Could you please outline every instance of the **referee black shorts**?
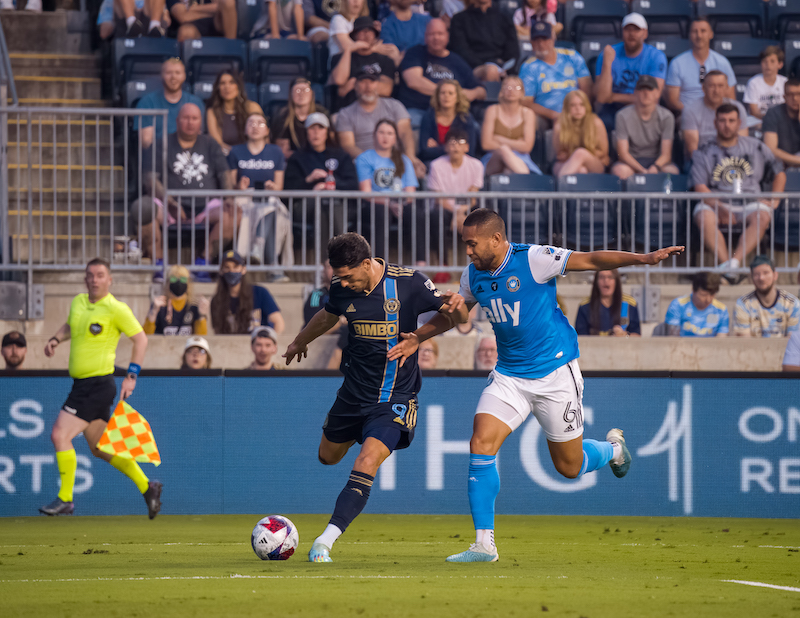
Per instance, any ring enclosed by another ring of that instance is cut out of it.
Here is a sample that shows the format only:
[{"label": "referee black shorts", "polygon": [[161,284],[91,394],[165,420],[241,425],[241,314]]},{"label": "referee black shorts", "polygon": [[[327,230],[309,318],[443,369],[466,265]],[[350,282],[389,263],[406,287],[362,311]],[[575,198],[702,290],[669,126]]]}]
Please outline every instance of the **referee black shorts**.
[{"label": "referee black shorts", "polygon": [[61,409],[87,422],[91,422],[97,419],[101,419],[107,422],[110,418],[117,391],[113,375],[100,376],[74,380],[72,389]]}]

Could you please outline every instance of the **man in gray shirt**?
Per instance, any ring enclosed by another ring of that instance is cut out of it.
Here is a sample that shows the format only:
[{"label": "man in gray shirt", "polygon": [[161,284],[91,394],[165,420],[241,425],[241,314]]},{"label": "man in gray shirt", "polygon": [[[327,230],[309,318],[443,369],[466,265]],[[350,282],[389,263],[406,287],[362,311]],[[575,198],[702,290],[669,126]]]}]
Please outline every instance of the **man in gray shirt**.
[{"label": "man in gray shirt", "polygon": [[724,103],[735,104],[739,110],[741,125],[738,135],[745,136],[749,135],[745,120],[747,115],[743,106],[735,100],[727,98],[728,86],[728,78],[722,71],[713,70],[706,75],[702,85],[704,96],[684,106],[681,118],[681,127],[687,155],[690,159],[700,144],[714,139],[717,133],[715,126],[715,110]]},{"label": "man in gray shirt", "polygon": [[[706,198],[695,206],[693,215],[706,248],[715,254],[722,272],[729,273],[739,269],[745,256],[755,248],[770,224],[772,210],[778,206],[780,200],[758,199],[762,182],[771,182],[771,192],[783,192],[787,178],[782,163],[776,159],[770,149],[757,139],[739,135],[741,120],[739,107],[726,103],[719,106],[715,112],[716,140],[702,144],[695,152],[692,160],[691,181],[695,192],[704,193],[716,192],[742,195],[737,199]],[[718,225],[726,227],[730,224],[736,226],[744,224],[744,229],[732,254],[726,244],[725,235],[719,230]],[[738,281],[738,275],[726,274],[726,278]]]},{"label": "man in gray shirt", "polygon": [[398,128],[399,139],[402,143],[402,149],[413,163],[418,178],[426,174],[426,167],[416,156],[415,142],[411,126],[410,115],[404,106],[397,100],[389,97],[380,97],[377,90],[377,76],[371,72],[363,71],[357,76],[355,88],[357,99],[354,103],[340,110],[336,123],[337,138],[341,147],[355,160],[362,152],[374,148],[374,131],[378,122],[383,119],[394,121]]},{"label": "man in gray shirt", "polygon": [[618,111],[615,118],[616,148],[618,160],[612,167],[611,172],[624,180],[634,174],[679,173],[678,169],[672,162],[672,147],[674,135],[674,118],[672,113],[658,104],[659,90],[655,78],[649,75],[641,75],[634,89],[634,103]]}]

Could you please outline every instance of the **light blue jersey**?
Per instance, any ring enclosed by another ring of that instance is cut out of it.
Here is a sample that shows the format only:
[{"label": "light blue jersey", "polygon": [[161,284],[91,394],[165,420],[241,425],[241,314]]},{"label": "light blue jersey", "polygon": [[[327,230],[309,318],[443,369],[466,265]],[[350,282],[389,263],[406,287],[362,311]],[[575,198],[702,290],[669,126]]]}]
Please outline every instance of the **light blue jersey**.
[{"label": "light blue jersey", "polygon": [[666,324],[680,327],[680,336],[703,337],[712,337],[729,332],[729,316],[726,306],[722,303],[715,299],[704,309],[700,310],[693,304],[691,294],[684,297],[674,299],[669,305],[665,320]]},{"label": "light blue jersey", "polygon": [[463,271],[459,292],[469,304],[478,302],[491,323],[497,340],[498,360],[495,370],[499,373],[514,377],[534,379],[546,376],[579,356],[577,334],[557,304],[555,276],[564,275],[571,250],[547,246],[511,243],[508,251],[501,265],[494,271],[478,271],[472,263]]},{"label": "light blue jersey", "polygon": [[525,95],[533,97],[535,103],[554,111],[561,112],[565,95],[578,88],[578,78],[591,77],[583,57],[574,50],[560,48],[556,48],[556,61],[553,66],[537,58],[531,58],[524,63],[519,73],[519,77],[523,82],[525,89]]}]

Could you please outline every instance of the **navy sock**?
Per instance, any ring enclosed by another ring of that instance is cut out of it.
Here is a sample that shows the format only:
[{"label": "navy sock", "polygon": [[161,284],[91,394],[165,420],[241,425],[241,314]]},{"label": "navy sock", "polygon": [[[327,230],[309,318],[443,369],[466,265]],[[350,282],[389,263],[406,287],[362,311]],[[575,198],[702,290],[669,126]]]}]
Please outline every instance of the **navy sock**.
[{"label": "navy sock", "polygon": [[362,472],[352,471],[348,482],[337,499],[333,515],[330,520],[330,524],[334,525],[344,532],[351,522],[358,516],[365,506],[369,497],[370,491],[374,481],[374,477]]}]

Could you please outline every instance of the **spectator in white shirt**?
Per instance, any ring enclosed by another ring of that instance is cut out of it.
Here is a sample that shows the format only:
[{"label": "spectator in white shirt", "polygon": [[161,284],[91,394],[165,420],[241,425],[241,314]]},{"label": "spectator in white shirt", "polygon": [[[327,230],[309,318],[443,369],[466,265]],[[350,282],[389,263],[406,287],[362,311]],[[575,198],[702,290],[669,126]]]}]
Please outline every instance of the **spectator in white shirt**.
[{"label": "spectator in white shirt", "polygon": [[762,73],[754,76],[748,81],[743,100],[747,104],[750,115],[762,119],[770,108],[784,103],[784,86],[788,78],[777,73],[784,67],[785,53],[779,46],[768,46],[760,53],[760,61]]}]

